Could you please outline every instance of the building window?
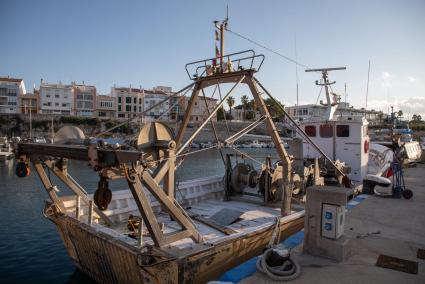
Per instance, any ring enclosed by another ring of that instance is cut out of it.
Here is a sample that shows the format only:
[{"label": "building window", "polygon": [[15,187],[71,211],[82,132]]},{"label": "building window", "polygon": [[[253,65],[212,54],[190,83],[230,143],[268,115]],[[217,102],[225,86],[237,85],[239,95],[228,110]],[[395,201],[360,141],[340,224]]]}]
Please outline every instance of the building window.
[{"label": "building window", "polygon": [[121,111],[121,105],[118,105],[118,111]]},{"label": "building window", "polygon": [[134,113],[135,112],[137,112],[137,107],[135,105],[133,108]]},{"label": "building window", "polygon": [[68,104],[64,103],[63,102],[62,107],[67,107],[67,105]]},{"label": "building window", "polygon": [[142,112],[142,109],[140,105],[139,108],[139,112]]},{"label": "building window", "polygon": [[118,103],[121,103],[122,102],[122,98],[120,97],[118,97]]},{"label": "building window", "polygon": [[59,106],[59,103],[57,102],[56,101],[55,106]]},{"label": "building window", "polygon": [[131,111],[131,106],[130,105],[126,105],[126,111],[129,112]]},{"label": "building window", "polygon": [[333,126],[329,124],[321,124],[320,127],[319,131],[320,137],[324,138],[328,138],[333,137]]},{"label": "building window", "polygon": [[51,97],[50,94],[46,94],[46,97],[49,98]]},{"label": "building window", "polygon": [[305,130],[306,134],[310,137],[316,137],[316,126],[314,125],[307,125],[306,127],[305,125]]},{"label": "building window", "polygon": [[131,98],[130,97],[126,97],[126,103],[131,104]]},{"label": "building window", "polygon": [[122,118],[126,116],[122,113],[121,113],[117,115],[119,116],[117,117]]},{"label": "building window", "polygon": [[336,136],[339,137],[349,137],[349,133],[350,133],[349,129],[349,125],[337,125],[336,128]]},{"label": "building window", "polygon": [[142,104],[142,100],[143,99],[139,98],[139,104]]},{"label": "building window", "polygon": [[137,98],[133,98],[133,103],[136,104],[137,102]]},{"label": "building window", "polygon": [[55,98],[59,98],[59,95],[57,94],[55,94]]}]

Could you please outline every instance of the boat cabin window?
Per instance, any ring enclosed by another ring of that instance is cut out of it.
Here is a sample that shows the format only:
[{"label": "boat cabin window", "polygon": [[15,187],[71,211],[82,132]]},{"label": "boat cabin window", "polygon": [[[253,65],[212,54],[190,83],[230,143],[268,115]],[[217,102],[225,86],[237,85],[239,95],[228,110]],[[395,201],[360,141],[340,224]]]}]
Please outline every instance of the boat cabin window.
[{"label": "boat cabin window", "polygon": [[333,126],[329,124],[321,124],[320,127],[319,131],[320,137],[324,138],[328,138],[333,137]]},{"label": "boat cabin window", "polygon": [[305,125],[305,130],[306,134],[310,137],[316,137],[316,126],[314,125],[307,125],[306,127]]},{"label": "boat cabin window", "polygon": [[349,125],[337,125],[336,128],[336,136],[339,137],[349,137],[350,135],[350,130]]}]

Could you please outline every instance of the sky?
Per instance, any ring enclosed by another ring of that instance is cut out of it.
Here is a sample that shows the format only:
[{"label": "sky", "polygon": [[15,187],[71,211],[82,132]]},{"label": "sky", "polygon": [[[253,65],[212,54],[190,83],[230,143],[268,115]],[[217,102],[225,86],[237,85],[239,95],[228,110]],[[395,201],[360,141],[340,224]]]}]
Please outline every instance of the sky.
[{"label": "sky", "polygon": [[[120,1],[46,0],[40,1],[0,0],[0,76],[10,76],[24,79],[28,90],[39,86],[41,77],[48,83],[77,81],[96,86],[99,93],[107,94],[112,86],[141,86],[146,89],[159,85],[171,86],[175,91],[191,83],[184,69],[186,63],[214,56],[213,20],[223,20],[228,4],[230,29],[270,48],[311,68],[334,67],[346,66],[348,70],[332,72],[329,77],[337,82],[332,88],[341,94],[344,102],[344,83],[347,87],[347,101],[356,107],[365,107],[369,59],[371,66],[367,108],[386,111],[390,105],[403,110],[407,117],[415,113],[425,115],[425,0],[366,0],[276,1],[223,0],[207,1]],[[225,51],[228,53],[251,49],[266,56],[265,63],[256,76],[271,93],[286,105],[296,104],[296,68],[295,64],[228,32],[225,36]],[[320,88],[314,85],[319,74],[304,72],[304,67],[298,65],[299,104],[316,103]],[[246,89],[241,89],[236,99],[245,94]]]}]

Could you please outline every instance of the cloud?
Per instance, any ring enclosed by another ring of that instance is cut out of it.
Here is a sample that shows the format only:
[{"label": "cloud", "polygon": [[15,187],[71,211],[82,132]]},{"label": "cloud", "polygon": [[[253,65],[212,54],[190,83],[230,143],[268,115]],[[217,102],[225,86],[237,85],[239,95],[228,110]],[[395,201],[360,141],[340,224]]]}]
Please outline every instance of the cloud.
[{"label": "cloud", "polygon": [[387,100],[373,100],[368,103],[368,108],[372,108],[376,110],[382,110],[385,114],[389,110],[392,105],[395,111],[402,110],[405,114],[405,116],[411,116],[414,114],[419,114],[423,117],[425,117],[425,97],[412,97],[402,100],[396,97],[392,97]]},{"label": "cloud", "polygon": [[409,82],[414,82],[417,80],[415,78],[410,76],[411,77],[408,77]]}]

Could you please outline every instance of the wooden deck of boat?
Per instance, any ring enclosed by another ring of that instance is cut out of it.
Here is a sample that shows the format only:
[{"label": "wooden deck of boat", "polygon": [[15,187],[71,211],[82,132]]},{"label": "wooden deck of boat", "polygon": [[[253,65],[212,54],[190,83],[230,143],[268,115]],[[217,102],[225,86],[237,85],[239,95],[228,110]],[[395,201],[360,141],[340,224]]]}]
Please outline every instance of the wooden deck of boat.
[{"label": "wooden deck of boat", "polygon": [[[188,213],[208,218],[219,211],[226,208],[240,211],[242,214],[237,221],[236,221],[226,227],[233,230],[237,233],[241,233],[248,229],[252,230],[256,228],[272,225],[276,222],[276,217],[280,216],[280,208],[275,208],[267,207],[252,203],[237,201],[230,201],[208,200],[189,207]],[[219,231],[196,220],[193,221],[206,242],[216,240],[227,235]],[[178,223],[170,219],[169,215],[164,212],[157,213],[158,222],[164,224],[163,228],[165,233],[171,233],[181,229]],[[125,236],[131,233],[127,227],[127,222],[123,222],[111,228]],[[188,238],[173,242],[172,246],[182,249],[192,245],[193,241]],[[145,236],[143,240],[144,244],[153,244],[152,239],[147,235],[147,230],[145,227]],[[126,238],[126,242],[135,246],[137,241],[130,237]]]},{"label": "wooden deck of boat", "polygon": [[[236,234],[255,230],[264,227],[270,226],[276,223],[276,218],[281,216],[279,207],[262,206],[260,198],[257,198],[259,203],[252,202],[253,197],[247,197],[248,202],[237,200],[227,201],[223,201],[219,199],[207,200],[187,206],[183,206],[187,213],[192,216],[198,216],[207,219],[216,213],[223,209],[228,209],[240,211],[242,213],[236,221],[224,227],[228,229],[233,230]],[[137,240],[133,237],[128,236],[134,233],[127,228],[127,219],[130,214],[138,216],[138,210],[131,198],[131,192],[121,191],[119,196],[129,198],[130,200],[119,199],[112,208],[105,211],[105,214],[118,221],[111,227],[105,227],[100,224],[93,224],[99,230],[125,242],[131,245],[137,245]],[[219,230],[205,224],[193,218],[192,220],[202,236],[205,242],[216,242],[225,237],[230,236]],[[166,234],[181,230],[180,226],[177,222],[172,220],[166,212],[158,211],[156,214],[159,224],[163,224],[163,230]],[[185,238],[171,244],[171,246],[181,250],[190,247],[195,243],[189,238]],[[64,198],[65,204],[67,208],[69,216],[75,217],[75,198]],[[144,233],[143,243],[152,245],[153,243],[145,226]],[[87,213],[87,206],[82,205],[81,210],[82,214],[80,218],[83,222],[88,218]]]}]

